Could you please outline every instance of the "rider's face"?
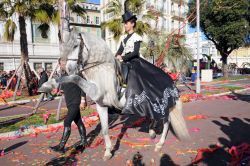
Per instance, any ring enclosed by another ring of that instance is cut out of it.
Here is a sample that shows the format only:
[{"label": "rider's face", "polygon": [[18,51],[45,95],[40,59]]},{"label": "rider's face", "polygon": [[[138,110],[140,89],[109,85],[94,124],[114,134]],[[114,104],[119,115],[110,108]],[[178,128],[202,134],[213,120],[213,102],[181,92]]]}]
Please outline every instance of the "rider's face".
[{"label": "rider's face", "polygon": [[125,22],[125,31],[128,32],[129,32],[134,29],[134,27],[133,29],[134,23],[129,22],[131,21],[126,21],[128,22]]}]

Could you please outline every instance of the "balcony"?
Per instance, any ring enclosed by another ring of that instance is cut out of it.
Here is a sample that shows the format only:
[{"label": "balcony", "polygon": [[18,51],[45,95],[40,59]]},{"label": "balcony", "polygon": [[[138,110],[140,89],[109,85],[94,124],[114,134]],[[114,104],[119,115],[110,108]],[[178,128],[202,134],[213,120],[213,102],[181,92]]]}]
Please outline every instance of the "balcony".
[{"label": "balcony", "polygon": [[172,0],[173,3],[177,3],[178,5],[182,5],[183,6],[188,4],[188,0]]},{"label": "balcony", "polygon": [[180,13],[177,11],[173,10],[171,11],[172,19],[175,20],[180,21],[184,21],[186,16],[185,13]]}]

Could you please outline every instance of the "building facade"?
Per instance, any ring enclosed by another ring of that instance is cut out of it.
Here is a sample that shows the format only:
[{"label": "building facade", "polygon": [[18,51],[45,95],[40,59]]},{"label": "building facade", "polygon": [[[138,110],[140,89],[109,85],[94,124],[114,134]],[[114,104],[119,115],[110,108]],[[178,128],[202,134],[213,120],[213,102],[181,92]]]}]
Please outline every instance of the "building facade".
[{"label": "building facade", "polygon": [[89,3],[82,3],[81,5],[83,6],[86,12],[86,16],[85,19],[81,17],[76,15],[77,14],[72,14],[71,17],[71,25],[75,25],[77,30],[80,32],[85,32],[90,33],[93,35],[100,37],[102,37],[101,32],[101,17],[100,6],[99,4]]},{"label": "building facade", "polygon": [[242,47],[238,49],[233,51],[229,56],[228,59],[229,63],[233,63],[237,64],[238,67],[243,67],[242,64],[246,62],[249,63],[250,63],[250,47]]},{"label": "building facade", "polygon": [[187,48],[192,52],[190,52],[195,60],[196,58],[197,60],[197,37],[199,37],[200,47],[200,51],[199,49],[200,55],[200,59],[204,58],[203,57],[202,54],[211,55],[212,57],[215,61],[219,60],[219,57],[218,52],[215,46],[211,41],[207,40],[202,40],[202,38],[201,33],[195,33],[197,32],[193,33],[186,34],[186,39],[185,44]]},{"label": "building facade", "polygon": [[[187,4],[188,0],[147,0],[143,7],[143,11],[145,11],[149,9],[155,9],[163,14],[163,16],[159,18],[157,25],[157,29],[168,34],[172,33],[173,32],[180,35],[184,37],[187,31],[187,25],[184,23],[188,9],[188,8]],[[116,52],[119,46],[120,42],[121,41],[115,41],[113,38],[113,34],[107,29],[105,29],[104,33],[105,33],[104,37],[109,47],[111,48],[112,52]],[[112,0],[100,0],[101,10],[101,22],[105,22],[116,17],[112,13],[108,14],[104,12],[106,8],[107,4]],[[155,28],[156,24],[156,23],[153,19],[150,23],[150,24],[152,28]],[[121,4],[124,4],[124,0],[120,0]],[[140,20],[140,17],[138,17],[138,20]]]},{"label": "building facade", "polygon": [[[34,22],[32,22],[28,19],[26,22],[26,27],[28,47],[29,59],[29,64],[32,69],[37,69],[42,67],[48,70],[52,70],[52,69],[56,64],[57,60],[59,56],[58,37],[58,31],[57,27],[52,25],[47,39],[43,39],[40,32],[37,28],[39,24]],[[20,54],[21,56],[20,47],[20,38],[18,21],[17,16],[12,19],[16,22],[17,27],[13,42],[6,42],[3,37],[4,31],[4,22],[0,20],[0,62],[1,70],[7,71],[14,70],[19,66],[20,62]]]},{"label": "building facade", "polygon": [[[194,32],[196,33],[191,33],[186,35],[186,40],[185,44],[187,48],[188,47],[192,54],[194,59],[197,59],[197,37],[199,37],[200,45],[200,59],[203,58],[202,54],[211,55],[212,55],[212,59],[213,59],[217,62],[215,63],[221,64],[221,57],[215,46],[212,41],[208,40],[202,40],[202,38],[201,33],[198,33]],[[250,47],[243,47],[233,51],[228,57],[228,64],[231,63],[236,63],[238,66],[239,68],[245,62],[250,62]]]},{"label": "building facade", "polygon": [[[57,25],[51,24],[49,33],[47,39],[42,39],[40,31],[36,28],[40,25],[35,22],[31,22],[31,20],[27,18],[26,23],[26,28],[28,45],[29,59],[29,63],[32,70],[36,70],[42,67],[43,68],[50,71],[55,67],[60,54],[59,46],[58,33],[58,29]],[[6,42],[3,37],[4,31],[4,21],[0,21],[0,70],[8,71],[14,70],[19,66],[20,62],[20,41],[19,28],[17,16],[12,19],[16,22],[17,27],[15,35],[13,42]],[[79,32],[87,32],[97,36],[101,37],[100,18],[100,5],[91,3],[80,3],[85,8],[86,12],[86,19],[83,19],[77,15],[71,14],[70,24],[75,25]]]}]

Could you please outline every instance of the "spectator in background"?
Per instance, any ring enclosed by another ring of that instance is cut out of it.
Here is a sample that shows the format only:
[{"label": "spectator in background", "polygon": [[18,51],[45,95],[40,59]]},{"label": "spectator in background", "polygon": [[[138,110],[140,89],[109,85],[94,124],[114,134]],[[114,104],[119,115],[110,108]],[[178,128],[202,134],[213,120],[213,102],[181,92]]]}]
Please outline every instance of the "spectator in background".
[{"label": "spectator in background", "polygon": [[[40,80],[38,82],[38,88],[40,88],[44,83],[48,81],[48,76],[46,71],[42,68],[39,69]],[[45,94],[47,98],[47,100],[53,100],[53,97],[48,93]]]},{"label": "spectator in background", "polygon": [[46,72],[43,68],[40,68],[39,70],[39,74],[40,78],[38,84],[39,89],[44,83],[48,81],[48,76]]},{"label": "spectator in background", "polygon": [[7,81],[8,77],[6,71],[3,71],[1,75],[1,83],[2,87],[6,87],[7,85]]},{"label": "spectator in background", "polygon": [[8,78],[8,81],[12,81],[10,83],[9,89],[13,91],[14,91],[17,83],[18,77],[17,75],[14,76],[12,80],[10,80],[13,75],[15,72],[15,70],[11,71],[10,71]]},{"label": "spectator in background", "polygon": [[38,85],[38,79],[35,74],[33,70],[32,73],[32,77],[30,83],[31,90],[30,88],[29,93],[30,96],[35,95],[37,95]]}]

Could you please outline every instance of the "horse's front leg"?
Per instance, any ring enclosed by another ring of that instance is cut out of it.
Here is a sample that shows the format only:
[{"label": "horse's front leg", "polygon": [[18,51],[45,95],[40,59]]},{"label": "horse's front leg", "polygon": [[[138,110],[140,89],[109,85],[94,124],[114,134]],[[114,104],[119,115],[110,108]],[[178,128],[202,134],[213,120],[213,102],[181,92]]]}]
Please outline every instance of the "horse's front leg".
[{"label": "horse's front leg", "polygon": [[169,129],[170,119],[170,118],[169,115],[167,119],[164,119],[164,124],[163,131],[161,137],[159,141],[155,146],[155,152],[157,152],[161,150],[163,146]]},{"label": "horse's front leg", "polygon": [[88,81],[77,75],[72,75],[68,76],[64,76],[57,79],[57,82],[61,84],[66,83],[74,83],[78,85],[86,94],[88,96],[93,100],[96,101],[96,99],[98,96],[97,92],[98,94],[97,86],[95,84]]},{"label": "horse's front leg", "polygon": [[42,84],[42,85],[38,90],[38,92],[45,93],[43,92],[47,93],[51,92],[54,88],[58,88],[59,84],[56,80],[57,79],[51,78],[53,79],[50,79],[46,82]]},{"label": "horse's front leg", "polygon": [[112,147],[110,138],[108,134],[108,108],[106,107],[101,107],[100,105],[96,104],[97,105],[97,109],[100,119],[102,128],[102,132],[105,142],[106,147],[104,155],[103,160],[105,160],[105,161],[111,158],[112,157],[111,150]]}]

